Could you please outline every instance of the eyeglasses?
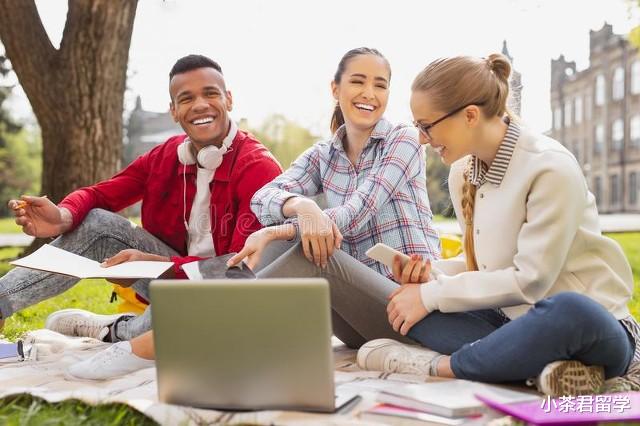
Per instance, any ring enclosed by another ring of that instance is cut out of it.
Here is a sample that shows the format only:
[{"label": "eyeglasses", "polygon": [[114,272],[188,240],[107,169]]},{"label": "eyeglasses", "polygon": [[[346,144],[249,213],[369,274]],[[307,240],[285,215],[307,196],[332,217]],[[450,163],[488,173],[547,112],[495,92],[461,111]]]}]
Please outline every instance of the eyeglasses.
[{"label": "eyeglasses", "polygon": [[414,126],[418,128],[421,133],[428,139],[431,140],[432,138],[430,134],[430,130],[437,124],[454,115],[471,105],[481,106],[485,103],[472,103],[463,106],[448,113],[447,114],[431,123],[422,124],[414,121]]}]

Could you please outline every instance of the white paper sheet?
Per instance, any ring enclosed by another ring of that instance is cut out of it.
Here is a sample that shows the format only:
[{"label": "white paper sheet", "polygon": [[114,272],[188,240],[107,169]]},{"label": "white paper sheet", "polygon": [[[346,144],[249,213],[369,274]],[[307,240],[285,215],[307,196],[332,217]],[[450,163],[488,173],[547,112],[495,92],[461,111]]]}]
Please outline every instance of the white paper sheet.
[{"label": "white paper sheet", "polygon": [[127,262],[107,268],[101,267],[99,262],[81,256],[50,245],[46,244],[32,254],[16,261],[10,262],[12,265],[69,275],[81,278],[129,278],[133,279],[146,278],[156,278],[173,266],[173,262],[145,261],[135,261]]}]

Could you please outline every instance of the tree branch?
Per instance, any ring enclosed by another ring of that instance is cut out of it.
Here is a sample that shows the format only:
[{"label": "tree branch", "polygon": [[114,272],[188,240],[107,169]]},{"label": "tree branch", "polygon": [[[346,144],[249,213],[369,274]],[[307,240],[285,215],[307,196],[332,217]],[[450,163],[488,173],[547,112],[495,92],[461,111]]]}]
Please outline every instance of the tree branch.
[{"label": "tree branch", "polygon": [[6,53],[30,101],[35,108],[34,103],[45,103],[49,101],[47,95],[49,91],[43,90],[46,86],[46,76],[51,75],[55,67],[57,52],[48,36],[38,13],[34,0],[0,0],[0,27],[0,39],[5,47]]}]

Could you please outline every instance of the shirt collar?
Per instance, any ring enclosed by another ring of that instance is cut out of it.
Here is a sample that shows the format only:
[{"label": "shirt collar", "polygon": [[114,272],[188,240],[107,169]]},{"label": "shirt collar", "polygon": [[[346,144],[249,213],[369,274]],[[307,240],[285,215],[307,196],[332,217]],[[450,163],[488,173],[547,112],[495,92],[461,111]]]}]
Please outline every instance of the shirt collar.
[{"label": "shirt collar", "polygon": [[480,186],[487,181],[497,186],[500,185],[505,175],[512,156],[518,139],[520,135],[520,126],[513,120],[508,119],[508,125],[507,130],[494,159],[490,167],[476,156],[470,157],[469,182],[476,186]]},{"label": "shirt collar", "polygon": [[[371,142],[376,142],[385,139],[388,135],[393,129],[393,124],[384,118],[381,118],[376,124],[367,142],[367,146]],[[343,141],[346,134],[346,125],[344,124],[339,127],[333,135],[330,141],[330,144],[337,149],[344,151]]]}]

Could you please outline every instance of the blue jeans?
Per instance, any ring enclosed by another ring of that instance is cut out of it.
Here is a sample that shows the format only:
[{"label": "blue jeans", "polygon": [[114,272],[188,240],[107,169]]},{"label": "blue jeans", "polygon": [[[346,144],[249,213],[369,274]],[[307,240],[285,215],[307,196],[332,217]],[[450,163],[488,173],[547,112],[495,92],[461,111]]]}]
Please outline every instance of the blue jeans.
[{"label": "blue jeans", "polygon": [[500,312],[493,310],[485,310],[457,313],[442,313],[437,311],[430,314],[411,329],[408,336],[423,345],[438,352],[451,355],[451,366],[456,378],[495,383],[520,381],[537,376],[548,363],[560,360],[577,360],[586,365],[604,366],[605,378],[621,376],[625,373],[633,357],[635,346],[634,340],[621,323],[601,305],[588,297],[578,293],[560,293],[540,301],[524,315],[511,321]]}]

